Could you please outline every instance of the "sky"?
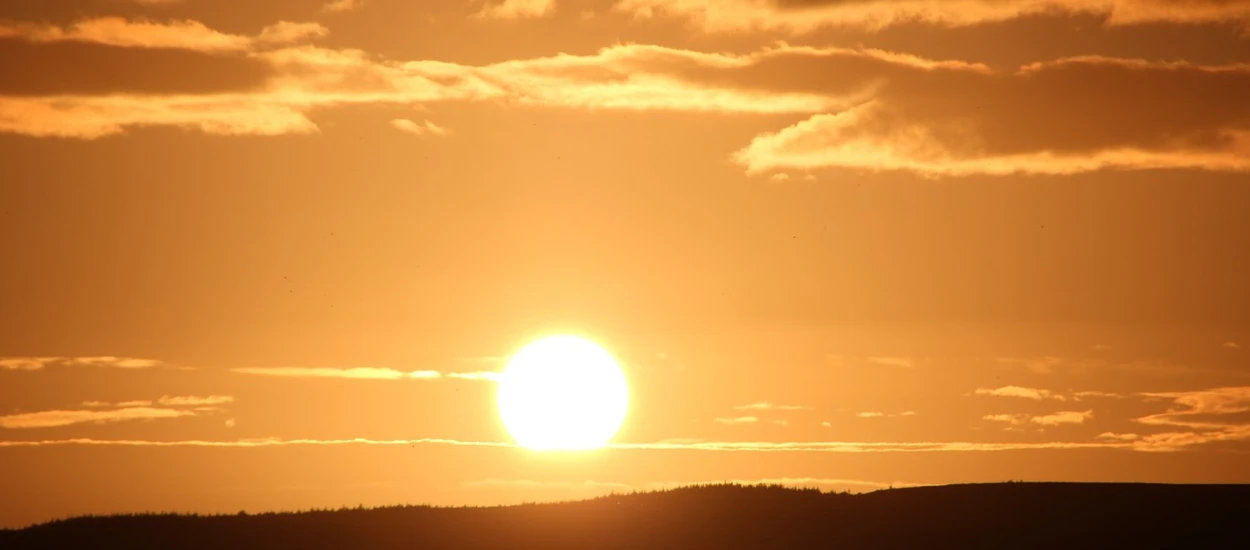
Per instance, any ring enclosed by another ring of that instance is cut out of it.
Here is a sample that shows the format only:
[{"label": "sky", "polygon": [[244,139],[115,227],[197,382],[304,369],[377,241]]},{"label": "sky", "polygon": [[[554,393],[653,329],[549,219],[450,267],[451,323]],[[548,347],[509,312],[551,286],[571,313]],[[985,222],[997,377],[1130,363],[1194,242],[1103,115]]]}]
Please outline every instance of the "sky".
[{"label": "sky", "polygon": [[[1250,0],[1176,0],[489,0],[19,0],[0,4],[0,474],[0,528],[74,515],[144,511],[227,512],[411,503],[479,505],[565,499],[713,481],[777,482],[853,491],[931,484],[1020,480],[1250,483],[1250,96]],[[590,338],[614,354],[630,384],[630,409],[611,447],[591,452],[538,453],[515,447],[494,406],[498,374],[513,353],[538,337],[568,333]]]}]

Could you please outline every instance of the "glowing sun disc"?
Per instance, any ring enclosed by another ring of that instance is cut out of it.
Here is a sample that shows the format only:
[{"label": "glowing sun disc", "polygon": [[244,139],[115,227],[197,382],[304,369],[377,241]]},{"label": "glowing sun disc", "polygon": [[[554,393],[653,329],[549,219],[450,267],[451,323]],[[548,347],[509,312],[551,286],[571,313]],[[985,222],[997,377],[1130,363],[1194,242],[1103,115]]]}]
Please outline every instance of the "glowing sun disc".
[{"label": "glowing sun disc", "polygon": [[573,336],[551,336],[530,343],[513,356],[501,375],[498,386],[497,405],[505,427],[519,445],[534,450],[580,450],[600,448],[607,444],[623,423],[628,405],[628,387],[622,371],[613,357],[605,350],[591,341]]}]

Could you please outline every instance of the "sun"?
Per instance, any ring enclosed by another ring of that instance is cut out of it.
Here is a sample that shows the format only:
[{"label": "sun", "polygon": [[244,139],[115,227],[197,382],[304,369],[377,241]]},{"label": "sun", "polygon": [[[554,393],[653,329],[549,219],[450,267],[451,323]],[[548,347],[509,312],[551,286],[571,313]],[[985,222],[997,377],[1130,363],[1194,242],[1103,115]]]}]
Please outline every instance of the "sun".
[{"label": "sun", "polygon": [[628,385],[615,359],[605,350],[591,341],[575,336],[562,335],[544,338],[530,343],[513,356],[500,377],[497,396],[497,403],[504,426],[520,446],[533,450],[584,450],[600,448],[606,445],[619,429],[624,420],[628,406]]}]

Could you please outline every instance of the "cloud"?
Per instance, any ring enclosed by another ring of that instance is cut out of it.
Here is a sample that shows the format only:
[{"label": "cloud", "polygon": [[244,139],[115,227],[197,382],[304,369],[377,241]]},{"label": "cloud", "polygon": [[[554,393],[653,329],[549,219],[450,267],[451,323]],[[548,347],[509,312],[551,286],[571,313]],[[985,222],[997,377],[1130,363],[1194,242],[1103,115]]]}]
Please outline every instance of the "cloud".
[{"label": "cloud", "polygon": [[257,36],[234,35],[214,30],[199,22],[190,20],[163,22],[133,20],[117,17],[102,17],[81,20],[64,27],[47,24],[19,23],[0,23],[0,38],[14,38],[37,43],[66,42],[81,42],[129,48],[166,48],[210,52],[238,52],[253,49],[297,43],[326,35],[329,31],[321,24],[282,21],[263,28]]},{"label": "cloud", "polygon": [[[950,176],[1031,174],[1062,175],[1103,170],[1190,169],[1237,172],[1250,170],[1250,108],[1235,104],[1232,94],[1250,94],[1250,64],[1214,66],[1087,56],[1028,64],[1011,73],[939,70],[894,72],[881,70],[875,98],[843,111],[818,114],[776,132],[761,134],[732,157],[750,173],[838,167],[866,171],[909,171],[932,177]],[[1141,90],[1141,94],[1123,95],[1120,90]]]},{"label": "cloud", "polygon": [[886,413],[875,411],[861,412],[855,413],[855,416],[859,418],[892,418],[903,417],[918,416],[915,411],[908,410],[900,413]]},{"label": "cloud", "polygon": [[1063,395],[1056,394],[1048,390],[1009,385],[997,388],[979,388],[975,390],[975,395],[982,395],[1004,397],[1016,397],[1036,400],[1051,399],[1061,401],[1067,400]]},{"label": "cloud", "polygon": [[344,368],[312,367],[246,367],[229,369],[235,373],[265,376],[295,378],[325,378],[375,380],[421,379],[426,380],[445,378],[485,381],[497,381],[500,373],[487,371],[479,372],[443,372],[428,370],[404,371],[388,368],[366,367]]},{"label": "cloud", "polygon": [[1231,341],[1227,341],[1229,342],[1225,342],[1222,346],[1226,348],[1233,349],[1239,349],[1239,347],[1238,343]]},{"label": "cloud", "polygon": [[745,87],[700,83],[665,72],[664,67],[703,66],[720,71],[751,64],[751,57],[709,54],[651,46],[619,45],[585,56],[561,54],[553,57],[517,60],[479,66],[430,61],[397,62],[378,60],[358,50],[336,50],[305,46],[249,52],[245,59],[265,65],[268,76],[260,89],[208,94],[133,94],[0,96],[0,131],[36,136],[92,139],[124,132],[128,127],[175,126],[220,135],[269,135],[314,133],[320,130],[305,114],[315,108],[389,104],[414,106],[437,101],[501,101],[514,104],[583,109],[654,110],[770,114],[819,112],[851,105],[859,92],[848,92],[848,97],[807,92],[771,92]]},{"label": "cloud", "polygon": [[1028,424],[1034,424],[1042,426],[1057,426],[1065,424],[1081,424],[1093,416],[1092,410],[1085,411],[1063,411],[1045,415],[1011,414],[995,414],[983,416],[983,420],[1007,423],[1013,426],[1020,426]]},{"label": "cloud", "polygon": [[496,442],[481,442],[431,438],[413,439],[378,440],[363,438],[324,440],[312,439],[288,439],[270,438],[227,441],[195,440],[159,441],[145,440],[103,440],[86,438],[55,440],[0,441],[0,448],[9,447],[61,446],[72,445],[95,446],[172,447],[256,448],[288,446],[334,446],[357,445],[396,446],[407,446],[428,444],[482,447],[515,447],[515,444]]},{"label": "cloud", "polygon": [[233,403],[234,397],[227,395],[210,395],[208,396],[163,396],[157,400],[158,404],[171,407],[184,406],[207,406]]},{"label": "cloud", "polygon": [[67,358],[62,361],[69,365],[92,366],[128,369],[143,369],[159,367],[165,364],[158,360],[137,358],[106,356],[98,357],[85,357]]},{"label": "cloud", "polygon": [[1096,436],[1100,439],[1105,439],[1121,441],[1133,441],[1139,439],[1140,435],[1129,433],[1123,433],[1105,432]]},{"label": "cloud", "polygon": [[1164,412],[1135,419],[1141,425],[1171,430],[1166,432],[1144,435],[1133,442],[1134,448],[1143,451],[1167,452],[1181,450],[1188,447],[1216,442],[1250,441],[1250,423],[1245,420],[1244,413],[1250,412],[1250,386],[1217,388],[1193,391],[1142,393],[1142,397],[1170,399],[1174,407]]},{"label": "cloud", "polygon": [[1229,387],[1183,392],[1156,392],[1139,394],[1144,397],[1170,399],[1182,408],[1170,409],[1166,412],[1139,418],[1138,422],[1147,425],[1181,427],[1200,429],[1223,429],[1229,427],[1230,423],[1208,418],[1240,413],[1250,412],[1250,385],[1241,387]]},{"label": "cloud", "polygon": [[[319,33],[314,27],[279,23],[253,37],[215,38],[211,30],[185,25],[134,36],[26,26],[4,27],[28,39],[63,40],[65,36],[88,36],[102,44],[164,44],[168,47],[215,48],[241,52],[240,58],[263,64],[268,75],[259,88],[210,94],[25,95],[0,98],[0,130],[38,136],[97,138],[138,126],[176,126],[221,135],[274,135],[318,132],[308,113],[316,109],[357,105],[418,105],[441,101],[479,101],[569,109],[801,115],[806,118],[774,131],[758,134],[729,157],[751,174],[800,173],[832,168],[866,171],[908,171],[931,177],[1024,174],[1062,175],[1100,170],[1187,169],[1222,171],[1250,171],[1250,103],[1250,64],[1209,65],[1089,56],[1042,61],[1003,71],[965,60],[938,60],[868,48],[816,48],[780,43],[751,53],[722,54],[636,44],[618,44],[589,55],[563,54],[476,66],[428,60],[402,62],[380,59],[357,50],[334,50],[305,44],[272,48],[270,44],[306,39]],[[409,120],[396,128],[428,135],[438,130]]]},{"label": "cloud", "polygon": [[150,400],[133,400],[114,403],[96,400],[82,402],[81,406],[94,408],[109,407],[127,408],[136,407],[148,407],[155,404],[166,407],[200,407],[227,404],[234,402],[234,397],[227,395],[193,396],[171,396],[165,395],[154,401]]},{"label": "cloud", "polygon": [[[1026,450],[1085,449],[1123,449],[1134,448],[1132,443],[1107,441],[1083,442],[882,442],[750,442],[669,441],[650,443],[622,443],[609,445],[609,449],[659,451],[750,452],[819,453],[972,452],[994,452]],[[0,441],[0,447],[62,446],[67,445],[159,447],[199,447],[252,448],[283,446],[330,446],[361,445],[382,446],[445,445],[479,447],[516,448],[515,443],[489,442],[426,438],[412,439],[378,440],[363,438],[323,440],[313,439],[285,439],[273,438],[226,441],[194,440],[161,441],[141,440],[104,440],[85,438],[56,440]]]},{"label": "cloud", "polygon": [[41,370],[53,366],[83,366],[125,369],[147,369],[168,366],[160,360],[127,357],[105,356],[94,356],[92,357],[12,357],[0,359],[0,370]]},{"label": "cloud", "polygon": [[426,119],[422,125],[407,119],[395,119],[390,122],[392,126],[401,131],[420,136],[434,135],[441,136],[449,134],[449,130],[439,126]]},{"label": "cloud", "polygon": [[1250,20],[1250,2],[1243,0],[1198,0],[1179,2],[1172,0],[973,0],[938,2],[923,0],[869,0],[848,2],[844,0],[617,0],[614,9],[641,18],[666,16],[685,20],[703,31],[717,33],[726,32],[774,31],[798,34],[809,33],[821,28],[857,28],[876,30],[903,23],[919,22],[946,27],[958,27],[1003,21],[1032,16],[1056,14],[1101,16],[1111,26],[1157,23],[1245,23]]},{"label": "cloud", "polygon": [[735,406],[734,410],[752,410],[775,411],[800,411],[813,410],[809,407],[796,405],[781,405],[772,403],[768,401],[763,401],[745,405]]},{"label": "cloud", "polygon": [[493,0],[488,0],[488,2],[478,14],[481,17],[511,19],[541,17],[554,13],[556,6],[556,0],[504,0],[500,3]]},{"label": "cloud", "polygon": [[1081,424],[1093,416],[1093,410],[1087,410],[1085,411],[1064,411],[1046,415],[1030,417],[1030,422],[1045,426],[1056,426],[1064,424]]},{"label": "cloud", "polygon": [[991,452],[1023,450],[1084,449],[1121,449],[1130,447],[1129,443],[1100,441],[1092,442],[1072,442],[1056,441],[1027,443],[1023,442],[706,442],[679,444],[667,443],[614,444],[609,447],[620,449],[653,450],[682,450],[720,452],[801,452],[870,453],[919,452]]},{"label": "cloud", "polygon": [[914,362],[911,358],[905,357],[868,357],[867,359],[872,362],[877,364],[889,366],[894,366],[906,368],[910,368],[914,367]]},{"label": "cloud", "polygon": [[826,421],[822,421],[821,424],[822,427],[832,427],[832,425],[830,422]]},{"label": "cloud", "polygon": [[332,0],[322,5],[321,11],[327,13],[341,13],[353,11],[360,9],[364,6],[364,0]]},{"label": "cloud", "polygon": [[760,420],[754,416],[743,416],[739,417],[719,417],[714,419],[714,422],[722,424],[730,425],[751,424],[756,423]]},{"label": "cloud", "polygon": [[197,415],[195,411],[137,406],[108,410],[55,410],[14,414],[0,417],[0,428],[13,429],[47,428],[89,423],[93,424],[110,423],[134,420],[148,420],[192,416]]},{"label": "cloud", "polygon": [[4,358],[0,359],[0,370],[40,370],[59,358],[51,357],[17,357],[15,358]]},{"label": "cloud", "polygon": [[442,376],[440,372],[427,370],[413,371],[403,371],[387,368],[361,367],[353,368],[290,367],[248,367],[229,369],[236,373],[266,376],[300,378],[328,378],[390,380],[407,379],[436,379]]},{"label": "cloud", "polygon": [[1100,391],[1078,391],[1073,394],[1074,400],[1078,401],[1083,397],[1093,397],[1116,398],[1121,398],[1125,397],[1123,394]]}]

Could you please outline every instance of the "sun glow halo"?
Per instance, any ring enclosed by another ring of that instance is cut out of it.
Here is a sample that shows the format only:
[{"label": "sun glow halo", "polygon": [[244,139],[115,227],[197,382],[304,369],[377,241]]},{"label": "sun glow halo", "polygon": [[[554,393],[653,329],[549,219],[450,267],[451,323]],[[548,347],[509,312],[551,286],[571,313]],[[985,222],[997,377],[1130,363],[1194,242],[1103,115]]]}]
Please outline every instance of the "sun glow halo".
[{"label": "sun glow halo", "polygon": [[526,346],[509,361],[499,381],[497,400],[500,415],[507,430],[520,445],[532,450],[583,450],[601,448],[613,437],[623,423],[628,405],[628,387],[623,374],[614,358],[605,350],[591,341],[576,336],[552,336],[535,341]]}]

